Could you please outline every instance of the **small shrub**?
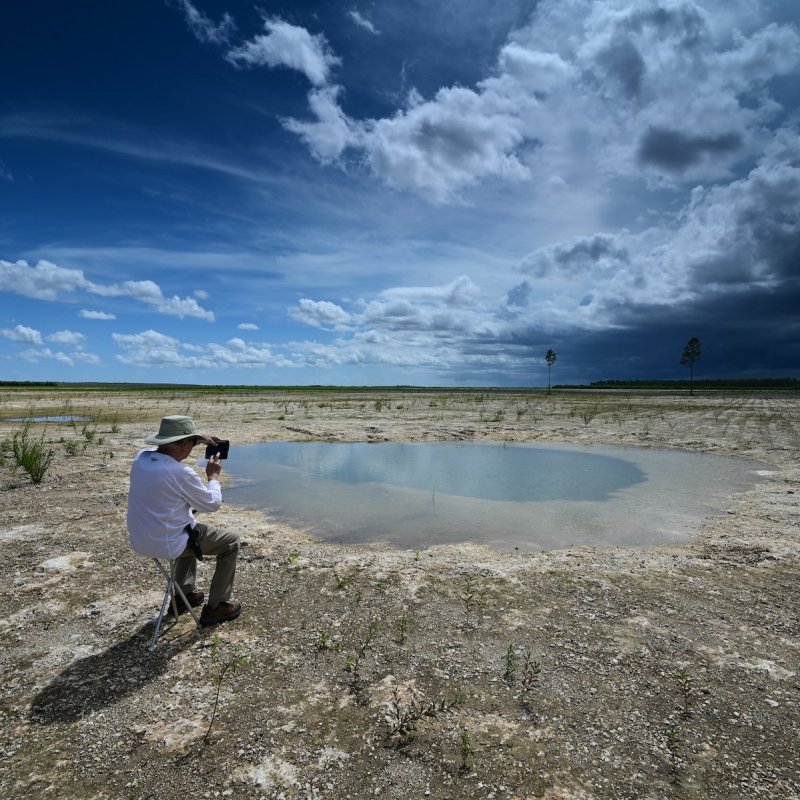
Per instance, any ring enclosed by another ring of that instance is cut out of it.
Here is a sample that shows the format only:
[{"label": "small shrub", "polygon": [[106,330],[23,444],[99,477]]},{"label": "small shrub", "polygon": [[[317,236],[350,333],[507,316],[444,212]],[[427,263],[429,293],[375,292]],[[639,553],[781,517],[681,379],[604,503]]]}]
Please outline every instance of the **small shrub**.
[{"label": "small shrub", "polygon": [[87,442],[87,443],[91,443],[94,439],[97,432],[96,429],[90,428],[86,425],[84,425],[81,432]]},{"label": "small shrub", "polygon": [[227,675],[235,673],[239,666],[243,665],[247,659],[247,653],[243,645],[237,644],[226,651],[220,636],[216,635],[212,638],[211,648],[212,660],[215,667],[211,677],[212,683],[216,689],[214,703],[208,728],[203,740],[206,745],[216,718],[219,704],[221,688]]},{"label": "small shrub", "polygon": [[684,668],[677,671],[675,678],[677,682],[682,704],[681,712],[685,719],[691,716],[695,698],[694,688],[692,678]]},{"label": "small shrub", "polygon": [[470,769],[470,763],[476,754],[469,732],[465,729],[460,733],[461,759],[460,772],[464,774],[468,773]]},{"label": "small shrub", "polygon": [[530,697],[534,690],[539,684],[541,673],[541,663],[533,658],[531,653],[528,649],[523,655],[522,670],[520,679],[521,695],[521,704],[527,709],[530,703]]},{"label": "small shrub", "polygon": [[330,634],[327,631],[323,630],[318,632],[317,639],[315,643],[315,646],[318,651],[323,652],[338,649],[338,644]]},{"label": "small shrub", "polygon": [[354,681],[358,681],[360,677],[360,665],[367,653],[373,649],[372,645],[374,640],[381,634],[381,627],[374,621],[369,626],[368,630],[357,646],[354,652],[348,655],[346,662],[346,669],[353,674]]},{"label": "small shrub", "polygon": [[12,440],[12,450],[17,467],[21,466],[28,474],[35,485],[41,483],[45,476],[53,457],[53,450],[45,447],[44,433],[37,442],[29,438],[29,428],[27,424],[22,430],[15,433]]},{"label": "small shrub", "polygon": [[399,644],[404,644],[410,628],[408,619],[406,615],[401,616],[396,625],[396,629],[398,636],[397,640]]},{"label": "small shrub", "polygon": [[518,665],[516,649],[513,644],[509,644],[504,657],[505,670],[504,671],[504,680],[509,684],[514,682]]},{"label": "small shrub", "polygon": [[463,703],[463,698],[458,695],[449,701],[445,699],[426,701],[421,699],[417,690],[412,687],[403,692],[396,685],[392,690],[392,696],[387,705],[387,711],[385,719],[389,726],[388,738],[396,737],[403,743],[411,736],[416,729],[419,722],[431,719],[436,719],[441,714],[451,713],[458,709]]}]

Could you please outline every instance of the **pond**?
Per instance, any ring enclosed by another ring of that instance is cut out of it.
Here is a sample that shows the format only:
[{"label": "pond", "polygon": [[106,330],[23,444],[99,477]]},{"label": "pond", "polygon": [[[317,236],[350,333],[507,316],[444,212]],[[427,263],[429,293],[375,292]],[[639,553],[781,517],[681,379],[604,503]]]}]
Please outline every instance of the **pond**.
[{"label": "pond", "polygon": [[720,513],[732,504],[734,495],[746,491],[769,474],[767,465],[742,459],[675,451],[599,446],[510,445],[467,443],[316,443],[276,442],[232,448],[227,468],[233,483],[224,496],[231,504],[265,510],[274,517],[322,539],[343,543],[382,542],[398,548],[423,549],[437,544],[482,543],[503,550],[537,550],[579,545],[642,546],[687,538],[707,516]]}]

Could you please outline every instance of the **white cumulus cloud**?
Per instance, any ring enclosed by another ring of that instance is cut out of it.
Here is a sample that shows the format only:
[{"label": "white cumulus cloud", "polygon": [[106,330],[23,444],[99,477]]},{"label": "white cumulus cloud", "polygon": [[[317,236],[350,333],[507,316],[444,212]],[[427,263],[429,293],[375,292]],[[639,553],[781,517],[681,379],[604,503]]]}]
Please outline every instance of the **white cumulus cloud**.
[{"label": "white cumulus cloud", "polygon": [[302,72],[314,86],[324,86],[328,81],[331,69],[340,63],[340,59],[333,54],[324,36],[320,34],[312,34],[303,27],[293,25],[277,17],[272,17],[264,19],[264,26],[267,32],[259,35],[239,46],[230,49],[225,57],[234,65],[255,66],[285,67]]},{"label": "white cumulus cloud", "polygon": [[122,350],[115,356],[119,361],[130,366],[153,368],[199,369],[237,368],[260,369],[271,367],[292,367],[297,365],[283,355],[274,353],[271,347],[265,344],[258,345],[250,344],[239,338],[233,338],[223,343],[212,343],[201,346],[182,342],[178,339],[150,329],[137,334],[112,334],[113,341]]},{"label": "white cumulus cloud", "polygon": [[[106,297],[126,297],[153,306],[158,313],[181,317],[192,317],[214,321],[214,314],[200,306],[194,298],[166,297],[157,283],[149,280],[124,282],[120,284],[101,284],[87,279],[82,270],[60,267],[46,260],[41,260],[33,267],[23,260],[12,262],[0,260],[0,290],[41,300],[54,301],[63,293],[80,292]],[[98,312],[79,312],[84,317],[91,313],[93,319],[110,318],[97,316]]]},{"label": "white cumulus cloud", "polygon": [[12,262],[0,260],[0,290],[11,293],[42,300],[55,300],[60,293],[81,290],[89,290],[91,285],[81,270],[62,268],[46,260],[41,260],[33,267],[23,260]]},{"label": "white cumulus cloud", "polygon": [[328,301],[316,301],[302,297],[297,306],[289,309],[290,316],[298,321],[311,326],[323,328],[330,328],[338,330],[346,328],[352,320],[351,315],[340,306]]},{"label": "white cumulus cloud", "polygon": [[58,351],[54,351],[49,348],[44,348],[39,350],[29,349],[20,353],[20,357],[27,361],[34,363],[43,360],[54,360],[68,367],[74,367],[75,363],[74,359],[65,353]]},{"label": "white cumulus cloud", "polygon": [[47,340],[60,344],[80,348],[83,344],[86,338],[84,334],[77,332],[67,330],[55,332],[46,336]]},{"label": "white cumulus cloud", "polygon": [[40,331],[29,327],[18,324],[12,329],[0,329],[0,335],[15,342],[22,343],[39,345],[43,344],[42,337]]},{"label": "white cumulus cloud", "polygon": [[324,163],[339,162],[348,147],[362,154],[375,176],[394,187],[414,191],[437,203],[455,201],[465,189],[488,179],[548,181],[554,172],[567,181],[594,175],[649,175],[658,182],[724,178],[763,144],[765,125],[782,110],[767,90],[770,79],[791,73],[800,62],[800,34],[794,27],[768,22],[755,6],[734,9],[724,0],[541,0],[526,26],[512,32],[499,50],[492,72],[473,86],[444,86],[427,100],[412,88],[406,106],[380,119],[354,119],[340,105],[342,89],[330,82],[330,66],[338,62],[324,41],[302,29],[288,25],[286,36],[305,57],[281,55],[288,47],[251,43],[247,63],[292,66],[307,73],[316,87],[309,95],[311,120],[284,119],[286,128],[301,137],[315,157]]}]

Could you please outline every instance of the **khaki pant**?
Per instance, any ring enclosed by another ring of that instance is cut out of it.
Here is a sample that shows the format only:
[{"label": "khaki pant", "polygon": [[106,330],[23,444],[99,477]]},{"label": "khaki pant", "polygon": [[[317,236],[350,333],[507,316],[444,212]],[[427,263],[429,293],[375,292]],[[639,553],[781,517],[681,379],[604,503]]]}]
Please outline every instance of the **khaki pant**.
[{"label": "khaki pant", "polygon": [[[202,555],[216,556],[216,566],[209,589],[207,607],[211,610],[217,607],[220,603],[231,599],[239,547],[239,534],[220,531],[215,527],[198,523],[195,527]],[[175,580],[185,594],[196,590],[197,559],[189,546],[176,561]]]}]

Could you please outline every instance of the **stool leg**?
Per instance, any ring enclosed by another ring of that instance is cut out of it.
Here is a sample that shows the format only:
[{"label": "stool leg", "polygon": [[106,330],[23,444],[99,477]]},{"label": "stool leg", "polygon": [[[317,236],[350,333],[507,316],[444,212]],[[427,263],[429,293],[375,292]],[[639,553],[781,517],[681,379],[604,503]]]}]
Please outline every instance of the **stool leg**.
[{"label": "stool leg", "polygon": [[153,559],[158,568],[167,579],[167,583],[165,592],[150,643],[147,650],[152,653],[155,647],[168,603],[172,599],[174,604],[173,590],[174,580],[174,561],[170,561],[170,570],[168,573],[158,559]]},{"label": "stool leg", "polygon": [[177,619],[177,604],[175,598],[175,593],[182,599],[184,606],[191,615],[198,627],[200,627],[200,621],[194,609],[190,605],[182,589],[174,580],[175,562],[171,562],[173,596],[173,607],[175,612],[175,616]]},{"label": "stool leg", "polygon": [[174,620],[178,619],[177,599],[176,595],[180,597],[193,619],[197,627],[201,627],[200,620],[195,611],[190,605],[182,589],[175,581],[176,560],[170,560],[170,569],[168,573],[159,560],[154,558],[153,560],[161,572],[167,579],[167,585],[150,643],[147,649],[152,653],[155,648],[167,606],[171,601],[173,610]]}]

